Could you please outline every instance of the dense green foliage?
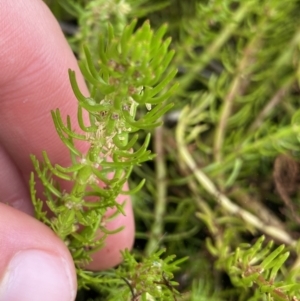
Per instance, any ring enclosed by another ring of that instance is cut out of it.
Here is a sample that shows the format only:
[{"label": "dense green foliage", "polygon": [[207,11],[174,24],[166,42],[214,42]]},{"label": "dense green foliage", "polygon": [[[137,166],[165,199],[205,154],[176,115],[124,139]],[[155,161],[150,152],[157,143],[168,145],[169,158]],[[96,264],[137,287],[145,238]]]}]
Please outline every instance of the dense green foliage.
[{"label": "dense green foliage", "polygon": [[[101,218],[108,207],[117,206],[120,214],[123,208],[115,203],[116,196],[121,193],[124,182],[129,179],[136,218],[137,227],[135,248],[132,253],[123,252],[124,264],[115,270],[99,273],[93,273],[77,268],[80,287],[93,289],[95,294],[80,290],[77,300],[233,300],[245,301],[276,300],[299,300],[299,210],[300,148],[299,133],[300,33],[300,0],[189,0],[150,1],[144,0],[78,0],[56,1],[48,1],[51,9],[62,23],[62,27],[71,26],[68,36],[70,44],[80,60],[80,66],[89,86],[91,95],[88,99],[79,92],[76,82],[76,75],[70,70],[71,83],[79,105],[78,120],[82,133],[73,133],[70,119],[64,124],[58,111],[51,113],[59,135],[70,150],[73,167],[52,166],[44,153],[44,164],[33,159],[38,176],[44,182],[46,199],[57,219],[50,219],[43,213],[41,201],[34,198],[34,178],[31,186],[38,217],[51,227],[68,243],[76,264],[89,260],[89,252],[101,247],[106,239],[94,242],[95,230],[100,227],[105,235],[110,235],[101,224]],[[74,187],[68,195],[62,194],[51,180],[51,174],[74,183]],[[80,154],[72,141],[77,139],[91,144],[88,154]],[[83,123],[82,110],[89,112],[89,124]],[[79,221],[86,229],[78,234],[74,225]],[[101,202],[87,203],[90,196],[101,198]],[[173,262],[173,256],[190,259]],[[166,257],[161,256],[160,248],[166,248]],[[99,188],[98,181],[104,183],[108,189]],[[263,236],[275,242],[264,243]],[[179,286],[173,281],[174,273]]]}]

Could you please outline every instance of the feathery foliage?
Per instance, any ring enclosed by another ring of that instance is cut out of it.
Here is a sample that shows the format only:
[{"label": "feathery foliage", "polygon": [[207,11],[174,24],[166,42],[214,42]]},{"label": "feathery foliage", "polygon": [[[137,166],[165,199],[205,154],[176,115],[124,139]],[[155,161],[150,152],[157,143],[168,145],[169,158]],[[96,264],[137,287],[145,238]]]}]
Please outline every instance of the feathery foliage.
[{"label": "feathery foliage", "polygon": [[[35,195],[35,182],[33,172],[30,185],[32,198],[36,211],[36,217],[52,228],[59,237],[66,242],[76,265],[79,277],[83,275],[80,266],[90,262],[92,253],[103,247],[107,236],[122,230],[121,228],[110,231],[105,226],[107,219],[105,215],[108,208],[116,208],[118,214],[124,214],[123,205],[116,201],[118,194],[130,195],[137,192],[144,184],[144,180],[131,190],[122,190],[130,175],[133,167],[153,158],[151,152],[147,149],[150,139],[150,132],[146,135],[141,146],[136,147],[139,131],[144,130],[148,131],[160,125],[160,117],[171,108],[172,104],[165,105],[164,102],[176,87],[176,83],[167,89],[177,70],[173,68],[166,71],[175,52],[167,50],[171,39],[162,40],[167,26],[163,26],[154,33],[150,28],[149,22],[145,22],[142,26],[135,31],[136,19],[125,27],[120,37],[115,36],[113,27],[108,25],[106,41],[100,36],[99,43],[99,62],[95,67],[88,47],[84,47],[85,59],[80,65],[83,74],[91,87],[90,96],[86,97],[80,92],[74,71],[69,70],[69,76],[74,93],[78,100],[78,121],[81,132],[74,132],[69,115],[65,123],[62,119],[59,108],[51,113],[57,133],[70,152],[72,165],[67,167],[51,164],[46,152],[43,152],[43,162],[39,162],[34,155],[31,156],[37,175],[44,187],[46,203],[53,215],[49,218],[43,209],[43,200],[37,199]],[[76,146],[75,140],[85,141],[89,146],[87,153],[82,153]],[[58,179],[71,182],[72,188],[68,191],[60,191]],[[147,107],[147,112],[143,115],[138,117],[139,106]],[[165,277],[169,277],[168,271],[161,268],[161,274],[166,273]],[[96,239],[99,229],[103,234],[102,238]],[[84,111],[88,113],[89,121],[84,120]],[[130,261],[130,256],[126,252],[127,257]],[[149,286],[144,286],[146,292]]]},{"label": "feathery foliage", "polygon": [[[80,291],[77,300],[230,300],[248,301],[299,300],[299,232],[300,228],[299,193],[300,166],[299,161],[300,30],[300,0],[192,0],[188,1],[132,0],[81,0],[49,1],[57,17],[66,22],[72,18],[76,25],[75,30],[68,38],[73,50],[81,60],[80,66],[90,89],[91,97],[82,96],[77,87],[74,73],[70,72],[72,85],[79,102],[79,123],[83,133],[73,133],[70,121],[64,124],[57,110],[53,115],[59,134],[71,151],[74,166],[82,169],[82,163],[89,162],[94,165],[89,169],[96,180],[105,184],[105,189],[94,183],[79,184],[87,200],[95,192],[93,197],[105,199],[105,206],[91,210],[72,210],[74,217],[64,216],[64,220],[81,220],[83,225],[87,224],[87,216],[97,211],[97,216],[103,216],[106,207],[118,206],[118,212],[122,212],[122,206],[115,203],[115,197],[122,192],[123,183],[128,180],[133,188],[132,198],[136,219],[136,243],[133,255],[128,252],[123,253],[125,264],[118,269],[100,273],[93,273],[78,269],[80,287],[95,289],[95,295]],[[46,196],[57,215],[56,225],[42,210],[42,203],[34,199],[39,218],[55,230],[60,225],[61,237],[72,245],[77,262],[90,260],[81,238],[87,237],[89,249],[101,248],[106,238],[93,242],[93,229],[88,235],[66,226],[58,219],[66,204],[64,196],[57,195],[57,185],[50,180],[49,174],[75,182],[79,171],[64,167],[52,166],[44,154],[44,164],[34,161],[38,175],[44,181]],[[182,263],[180,272],[165,264],[159,250],[160,246],[166,249],[166,259],[175,254],[180,258],[190,257]],[[77,138],[92,144],[88,154],[80,154],[73,143]],[[82,110],[88,110],[90,117],[89,124],[83,123]],[[94,221],[94,229],[98,228],[95,217],[88,217]],[[164,34],[173,39],[161,41]],[[179,86],[170,83],[175,76]],[[174,288],[173,275],[179,285]],[[262,235],[270,242],[264,245]],[[148,147],[157,155],[149,154]],[[91,203],[84,201],[87,208]],[[150,130],[153,135],[145,134]]]}]

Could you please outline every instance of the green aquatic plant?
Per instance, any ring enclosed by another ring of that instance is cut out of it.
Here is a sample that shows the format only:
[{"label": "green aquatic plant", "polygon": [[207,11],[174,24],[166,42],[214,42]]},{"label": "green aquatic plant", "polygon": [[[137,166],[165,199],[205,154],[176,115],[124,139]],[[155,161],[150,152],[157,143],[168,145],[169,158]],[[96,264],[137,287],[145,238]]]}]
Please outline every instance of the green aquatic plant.
[{"label": "green aquatic plant", "polygon": [[[171,39],[162,40],[167,29],[165,25],[154,32],[147,21],[136,30],[137,19],[124,28],[121,36],[115,36],[113,27],[109,25],[107,38],[99,37],[98,64],[94,66],[94,61],[87,47],[84,48],[85,60],[80,62],[81,71],[91,87],[89,97],[84,96],[78,87],[74,71],[69,70],[70,81],[75,95],[78,101],[78,122],[81,132],[73,131],[72,121],[68,115],[66,122],[62,119],[59,109],[52,111],[52,117],[58,135],[70,152],[71,166],[62,166],[51,163],[46,151],[43,152],[43,162],[38,161],[34,155],[31,156],[37,176],[43,185],[45,200],[36,197],[35,184],[35,174],[32,173],[30,183],[32,201],[35,207],[36,218],[48,225],[67,245],[73,257],[79,276],[83,275],[81,266],[91,261],[91,254],[104,246],[107,235],[122,231],[122,227],[110,232],[105,226],[107,219],[105,213],[110,208],[115,208],[116,212],[111,218],[118,214],[124,214],[123,205],[116,201],[118,195],[131,195],[141,189],[145,180],[128,190],[123,188],[135,166],[152,159],[154,155],[147,149],[150,141],[150,131],[161,124],[160,118],[172,107],[171,103],[167,104],[166,101],[178,85],[170,84],[177,72],[175,68],[168,68],[175,52],[168,49]],[[82,141],[89,146],[88,151],[83,154],[76,146],[76,141]],[[63,180],[70,183],[71,187],[69,191],[62,191],[58,182]],[[139,136],[140,131],[148,131],[140,144]],[[44,200],[51,213],[50,217],[43,208]],[[161,269],[161,273],[169,277],[166,270]],[[99,231],[103,234],[101,238],[96,238]],[[88,121],[83,115],[88,112]]]},{"label": "green aquatic plant", "polygon": [[293,279],[296,274],[285,277],[289,280],[283,281],[282,276],[279,276],[279,271],[289,256],[289,254],[284,245],[281,245],[274,250],[272,241],[265,245],[263,243],[265,237],[261,236],[253,245],[248,244],[244,244],[239,247],[223,261],[221,259],[218,264],[224,266],[230,277],[233,284],[239,287],[249,288],[250,287],[256,287],[257,292],[255,294],[257,298],[265,296],[267,300],[286,301],[291,300],[295,301],[299,300],[300,294],[299,296],[300,285]]},{"label": "green aquatic plant", "polygon": [[[130,177],[130,167],[124,165],[117,182],[109,182],[116,171],[119,155],[109,156],[95,178],[105,184],[97,196],[88,195],[85,199],[102,197],[114,185],[122,193],[122,180],[129,179],[131,189],[137,194],[131,195],[136,221],[136,244],[132,254],[123,252],[124,265],[117,270],[94,273],[77,268],[80,287],[96,289],[97,295],[88,297],[80,295],[77,300],[182,300],[297,301],[299,297],[299,186],[300,171],[299,158],[299,76],[300,72],[299,31],[299,0],[284,1],[278,0],[193,0],[187,1],[133,0],[79,0],[53,1],[61,4],[59,16],[75,28],[75,33],[67,36],[72,48],[82,61],[81,68],[91,92],[91,99],[79,98],[83,111],[96,107],[105,112],[110,105],[105,98],[120,81],[125,86],[121,73],[125,71],[136,84],[141,69],[149,76],[151,70],[137,63],[137,73],[130,73],[130,69],[120,52],[129,47],[132,54],[144,51],[143,55],[149,54],[148,40],[136,47],[136,30],[128,31],[128,38],[123,35],[127,23],[136,22],[136,28],[146,28],[145,20],[150,19],[152,28],[172,36],[171,48],[176,52],[164,74],[154,85],[158,90],[172,70],[179,69],[176,79],[179,85],[175,92],[169,83],[160,91],[158,98],[166,92],[174,106],[167,112],[171,105],[143,101],[156,90],[143,85],[135,85],[135,99],[127,87],[119,93],[132,97],[135,103],[126,102],[125,112],[114,107],[108,116],[125,117],[123,127],[134,131],[149,116],[146,128],[135,132],[118,133],[112,142],[118,155],[130,150],[123,147],[132,141],[135,152],[149,144],[149,148],[158,156],[142,151],[136,158],[130,157],[134,162]],[[189,260],[182,263],[180,271],[171,270],[154,256],[160,247],[166,249],[166,258],[175,253],[179,258],[188,256]],[[73,147],[76,138],[68,135],[72,127],[68,123],[64,126],[59,114],[55,112],[54,117],[65,140]],[[94,121],[87,124],[79,135],[89,136],[85,129],[96,129],[100,121],[93,116]],[[96,245],[87,245],[83,254],[101,247],[106,237]],[[101,120],[120,125],[118,119],[111,121],[105,113]],[[273,246],[264,244],[261,238],[262,233],[268,241],[274,240]],[[114,56],[113,63],[101,58],[106,50],[105,55]],[[167,121],[153,130],[149,126],[162,120]],[[108,125],[105,137],[109,137],[115,127]],[[38,164],[50,172],[55,166],[47,166],[46,162]],[[55,170],[69,175],[67,168]],[[73,153],[75,165],[80,157]],[[165,114],[156,117],[155,109]],[[48,218],[38,209],[40,218]],[[180,285],[174,287],[173,276]],[[153,72],[161,76],[159,67]],[[72,72],[73,88],[77,89]],[[79,256],[77,262],[88,260]],[[156,63],[162,66],[165,59]],[[151,139],[146,133],[151,129]],[[53,182],[48,185],[58,188]],[[102,143],[111,142],[103,138]],[[123,211],[120,203],[118,212]],[[131,125],[138,120],[138,126]],[[167,21],[168,29],[163,26]]]}]

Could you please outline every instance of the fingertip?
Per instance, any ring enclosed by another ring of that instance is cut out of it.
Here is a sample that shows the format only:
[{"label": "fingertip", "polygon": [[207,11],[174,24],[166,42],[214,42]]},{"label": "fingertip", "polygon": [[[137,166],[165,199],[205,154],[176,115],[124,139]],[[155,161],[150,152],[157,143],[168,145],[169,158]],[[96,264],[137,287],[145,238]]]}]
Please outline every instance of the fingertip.
[{"label": "fingertip", "polygon": [[4,272],[4,275],[0,284],[0,300],[11,301],[17,300],[28,301],[50,301],[54,300],[59,301],[74,301],[76,294],[76,285],[72,276],[69,265],[64,258],[38,249],[28,249],[17,252],[11,259]]},{"label": "fingertip", "polygon": [[62,241],[47,227],[33,218],[15,209],[0,203],[0,212],[1,216],[0,223],[0,301],[41,301],[50,301],[54,300],[59,301],[74,301],[77,288],[76,272],[72,258],[68,250]]}]

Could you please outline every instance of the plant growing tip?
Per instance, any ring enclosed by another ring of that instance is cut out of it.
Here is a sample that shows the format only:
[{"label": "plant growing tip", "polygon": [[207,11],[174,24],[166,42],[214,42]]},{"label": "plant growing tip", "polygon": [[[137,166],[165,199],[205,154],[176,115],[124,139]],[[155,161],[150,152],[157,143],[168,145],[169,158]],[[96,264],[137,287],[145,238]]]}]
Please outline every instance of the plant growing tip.
[{"label": "plant growing tip", "polygon": [[[166,26],[161,27],[155,34],[147,21],[135,31],[137,19],[125,27],[121,35],[116,35],[112,26],[108,27],[107,35],[99,38],[98,64],[94,65],[94,59],[87,46],[84,46],[85,59],[80,64],[82,72],[90,88],[91,94],[88,98],[82,94],[77,83],[75,72],[69,69],[69,76],[72,88],[78,101],[78,123],[82,132],[74,132],[69,115],[65,124],[61,117],[59,109],[52,112],[52,117],[57,133],[70,152],[72,165],[64,167],[52,163],[46,152],[43,152],[43,161],[39,162],[33,154],[31,158],[37,175],[44,187],[44,200],[36,199],[34,174],[31,175],[30,186],[36,217],[48,225],[66,242],[75,262],[80,277],[83,265],[91,261],[91,254],[104,246],[106,236],[121,231],[123,226],[111,232],[105,226],[105,212],[110,208],[115,208],[119,214],[124,214],[123,207],[115,201],[120,194],[128,195],[138,192],[145,184],[145,178],[133,189],[124,192],[123,186],[130,176],[133,167],[153,158],[151,151],[147,150],[150,140],[150,132],[146,135],[143,142],[138,147],[139,132],[152,129],[162,124],[160,119],[173,105],[164,103],[178,85],[171,83],[176,74],[176,70],[168,67],[175,52],[168,50],[169,40],[163,41],[162,38],[166,30]],[[82,153],[76,146],[75,140],[83,141],[89,145],[88,152]],[[166,284],[169,280],[162,280],[162,276],[170,278],[166,270],[161,269],[160,277],[155,286],[158,288],[158,283]],[[49,218],[43,210],[43,201],[46,202],[53,216]],[[69,182],[71,188],[66,191],[60,189],[61,181]],[[99,240],[95,240],[99,230],[105,235]],[[130,257],[129,253],[124,253],[125,261]],[[85,111],[88,116],[88,121],[84,120]],[[100,182],[105,184],[104,189],[99,186]],[[89,203],[90,197],[93,197],[93,203]]]}]

